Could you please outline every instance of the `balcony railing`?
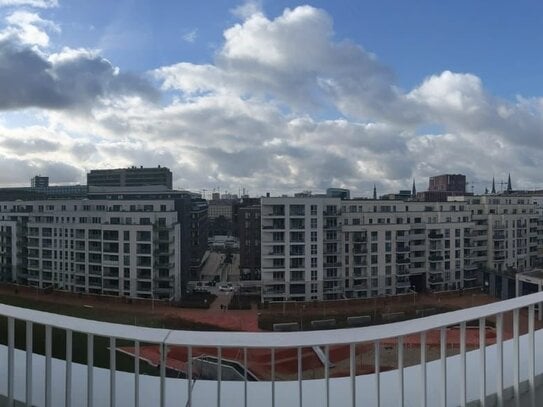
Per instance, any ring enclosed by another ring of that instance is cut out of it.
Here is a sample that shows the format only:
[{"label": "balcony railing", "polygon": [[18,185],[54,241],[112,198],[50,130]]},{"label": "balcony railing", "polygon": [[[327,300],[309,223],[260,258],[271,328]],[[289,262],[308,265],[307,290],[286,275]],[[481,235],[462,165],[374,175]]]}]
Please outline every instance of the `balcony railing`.
[{"label": "balcony railing", "polygon": [[[115,324],[63,316],[4,305],[0,305],[0,315],[8,321],[0,335],[7,345],[0,345],[0,403],[12,406],[15,401],[37,406],[93,405],[128,406],[317,406],[404,406],[513,405],[512,400],[523,401],[517,405],[536,405],[536,396],[543,372],[543,331],[536,329],[536,305],[543,303],[543,292],[509,300],[418,319],[363,328],[337,329],[316,332],[270,333],[177,331]],[[127,341],[133,345],[123,352],[134,355],[133,372],[117,370],[117,352]],[[247,371],[252,359],[263,359],[261,352],[268,352],[266,378],[256,378]],[[143,375],[139,357],[148,358],[150,346],[156,355],[156,375]],[[33,351],[33,331],[44,326],[44,356]],[[207,351],[206,364],[217,366],[215,379],[202,378],[202,347]],[[398,360],[381,372],[383,348]],[[293,369],[289,377],[280,377],[281,362],[286,358]],[[53,341],[63,347],[63,359],[53,358]],[[170,362],[170,356],[176,352],[185,356],[185,362],[176,365]],[[322,375],[315,378],[315,366],[308,366],[312,358],[320,362]],[[102,362],[107,362],[107,368],[93,366],[99,351]],[[88,339],[82,348],[75,346],[80,335]],[[343,365],[332,365],[331,360],[342,358]],[[172,374],[171,369],[181,369],[183,374]],[[360,370],[372,363],[371,372]],[[95,337],[105,338],[101,347]],[[487,328],[490,320],[496,329]],[[448,356],[456,345],[455,355]],[[489,331],[495,333],[489,341]]]}]

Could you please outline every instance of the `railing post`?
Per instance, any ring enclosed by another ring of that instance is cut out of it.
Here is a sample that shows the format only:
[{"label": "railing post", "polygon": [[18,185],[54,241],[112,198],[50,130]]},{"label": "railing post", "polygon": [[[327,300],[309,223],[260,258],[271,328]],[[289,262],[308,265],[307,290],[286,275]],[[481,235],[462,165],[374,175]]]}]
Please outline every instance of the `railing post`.
[{"label": "railing post", "polygon": [[484,317],[479,319],[479,353],[480,375],[480,393],[479,398],[481,407],[485,407],[486,403],[486,320]]},{"label": "railing post", "polygon": [[160,406],[165,407],[166,403],[165,386],[166,367],[167,361],[167,347],[166,343],[161,343],[160,348],[160,390],[159,388],[160,394]]},{"label": "railing post", "polygon": [[52,327],[49,325],[45,325],[45,354],[46,358],[45,363],[45,407],[52,407],[52,360],[51,362],[52,354]]},{"label": "railing post", "polygon": [[298,346],[297,353],[298,365],[297,363],[298,371],[298,384],[299,392],[299,407],[302,407],[303,403],[303,388],[302,384],[303,378],[302,354],[302,348]]},{"label": "railing post", "polygon": [[135,347],[134,352],[135,353],[134,358],[134,406],[139,407],[139,400],[140,396],[139,387],[140,360],[140,342],[135,340],[134,347]]},{"label": "railing post", "polygon": [[87,337],[87,407],[93,407],[93,370],[94,350],[93,352],[94,346],[94,338],[93,334],[88,334]]},{"label": "railing post", "polygon": [[399,402],[398,406],[403,407],[404,405],[404,355],[404,336],[399,336],[397,340],[397,347],[398,347],[397,351],[398,365],[398,382]]},{"label": "railing post", "polygon": [[272,407],[275,407],[275,348],[272,348],[271,351],[271,397]]},{"label": "railing post", "polygon": [[467,376],[466,365],[466,322],[462,322],[460,325],[460,361],[461,365],[460,378],[460,403],[461,407],[465,407],[467,402],[467,381],[466,374]]},{"label": "railing post", "polygon": [[426,364],[427,360],[426,337],[426,332],[422,331],[420,335],[420,355],[421,377],[421,387],[420,391],[421,397],[421,407],[427,407],[427,368]]},{"label": "railing post", "polygon": [[[187,387],[188,385],[187,392],[187,407],[192,407],[192,390],[193,372],[192,367],[193,369],[193,363],[192,346],[188,346],[187,353],[187,383],[188,381]],[[245,373],[246,371],[246,363],[245,366]]]},{"label": "railing post", "polygon": [[326,407],[330,407],[330,390],[329,369],[330,365],[329,356],[329,345],[325,345],[325,375],[326,395]]},{"label": "railing post", "polygon": [[496,314],[496,336],[497,366],[496,376],[497,384],[497,391],[496,396],[497,402],[497,406],[500,407],[503,405],[503,341],[503,313]]},{"label": "railing post", "polygon": [[440,327],[440,348],[441,370],[441,385],[440,383],[441,390],[440,394],[441,398],[440,405],[443,407],[447,406],[447,327]]},{"label": "railing post", "polygon": [[110,406],[115,407],[116,401],[116,340],[114,337],[110,337]]},{"label": "railing post", "polygon": [[531,406],[536,407],[536,399],[535,376],[535,340],[534,336],[535,326],[535,308],[534,304],[529,306],[528,319],[528,340],[529,356],[528,360],[529,378],[529,386]]},{"label": "railing post", "polygon": [[28,321],[26,323],[26,398],[26,407],[32,407],[32,374],[33,360],[32,362],[33,354],[33,326],[32,322]]},{"label": "railing post", "polygon": [[520,352],[519,345],[519,323],[520,325],[519,316],[520,310],[516,308],[513,312],[513,373],[514,379],[513,383],[514,387],[515,406],[520,407],[520,373],[519,356]]},{"label": "railing post", "polygon": [[71,406],[72,377],[72,355],[73,351],[72,334],[72,330],[66,330],[66,351],[65,364],[66,368],[65,373],[65,391],[66,389],[65,398],[65,403],[66,407]]},{"label": "railing post", "polygon": [[217,381],[217,407],[221,407],[221,392],[222,372],[222,348],[218,347],[218,360]]},{"label": "railing post", "polygon": [[247,387],[248,377],[247,375],[248,367],[247,348],[243,348],[244,371],[244,407],[247,407],[248,403],[247,394]]},{"label": "railing post", "polygon": [[8,378],[7,376],[8,384],[8,406],[11,407],[14,405],[14,381],[15,377],[14,370],[14,348],[15,344],[14,339],[14,318],[9,317],[8,320]]},{"label": "railing post", "polygon": [[380,400],[380,341],[375,341],[374,344],[374,366],[375,376],[376,398],[376,406],[378,407],[381,405]]},{"label": "railing post", "polygon": [[351,407],[356,407],[356,346],[353,342],[350,345],[350,367],[351,389]]}]

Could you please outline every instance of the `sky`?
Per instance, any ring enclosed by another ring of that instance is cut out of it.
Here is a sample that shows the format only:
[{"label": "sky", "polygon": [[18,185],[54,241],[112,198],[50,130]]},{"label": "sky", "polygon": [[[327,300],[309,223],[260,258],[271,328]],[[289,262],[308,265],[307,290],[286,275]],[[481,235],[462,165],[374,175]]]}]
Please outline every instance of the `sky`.
[{"label": "sky", "polygon": [[165,165],[173,171],[175,188],[238,193],[243,188],[252,195],[293,193],[304,190],[320,192],[331,186],[351,189],[356,196],[371,196],[375,183],[379,194],[410,188],[414,178],[419,191],[426,189],[429,176],[445,173],[465,173],[474,192],[483,192],[495,177],[499,188],[510,172],[515,189],[543,189],[540,167],[543,159],[543,60],[540,49],[543,37],[543,3],[536,1],[498,2],[370,1],[347,0],[302,2],[282,0],[241,1],[97,0],[0,0],[0,186],[26,186],[35,174],[48,175],[52,184],[83,183],[89,169]]}]

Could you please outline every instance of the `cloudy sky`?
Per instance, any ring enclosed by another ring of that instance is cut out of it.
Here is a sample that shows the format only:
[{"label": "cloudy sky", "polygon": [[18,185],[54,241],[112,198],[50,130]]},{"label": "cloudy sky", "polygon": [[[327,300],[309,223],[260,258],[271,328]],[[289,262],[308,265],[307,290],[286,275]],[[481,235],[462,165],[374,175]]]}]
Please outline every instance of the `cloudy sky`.
[{"label": "cloudy sky", "polygon": [[308,4],[285,0],[242,2],[229,1],[63,0],[0,0],[0,185],[27,185],[34,174],[49,175],[52,183],[82,183],[88,169],[163,165],[173,169],[176,187],[197,191],[218,189],[237,193],[243,187],[254,195],[269,191],[275,194],[304,190],[321,191],[330,186],[351,188],[357,195],[370,195],[375,182],[380,193],[409,188],[414,177],[419,190],[426,188],[428,176],[447,172],[467,174],[476,192],[482,192],[492,179],[505,180],[510,171],[516,188],[543,188],[543,60],[540,49],[543,37],[543,6],[536,1],[494,2],[379,1],[372,5],[357,0],[315,1]]}]

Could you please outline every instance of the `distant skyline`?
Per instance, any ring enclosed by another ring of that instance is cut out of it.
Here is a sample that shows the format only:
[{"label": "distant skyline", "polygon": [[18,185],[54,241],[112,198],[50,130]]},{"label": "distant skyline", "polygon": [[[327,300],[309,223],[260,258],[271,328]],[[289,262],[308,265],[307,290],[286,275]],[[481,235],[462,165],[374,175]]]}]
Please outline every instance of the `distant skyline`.
[{"label": "distant skyline", "polygon": [[83,183],[89,169],[163,165],[173,170],[175,187],[197,191],[218,189],[235,193],[243,187],[253,195],[291,193],[303,190],[322,191],[331,186],[351,189],[354,195],[371,196],[374,183],[379,193],[410,189],[414,177],[419,191],[426,189],[429,176],[445,173],[465,173],[477,193],[483,193],[495,176],[497,185],[511,173],[514,189],[543,189],[540,167],[543,161],[543,59],[537,49],[543,38],[543,3],[533,1],[505,2],[380,1],[370,3],[351,0],[299,2],[293,1],[168,1],[0,0],[0,186],[27,185],[35,174],[48,175],[53,183]]}]

